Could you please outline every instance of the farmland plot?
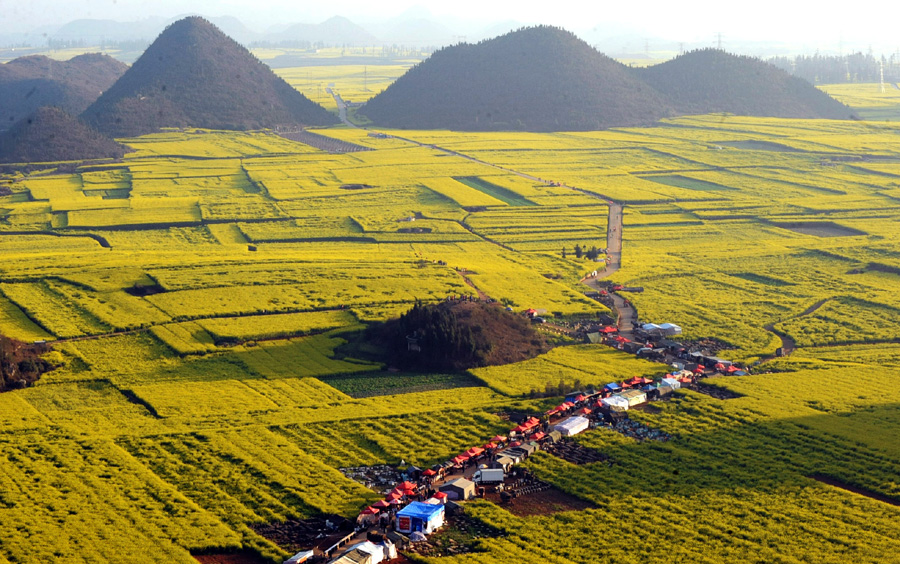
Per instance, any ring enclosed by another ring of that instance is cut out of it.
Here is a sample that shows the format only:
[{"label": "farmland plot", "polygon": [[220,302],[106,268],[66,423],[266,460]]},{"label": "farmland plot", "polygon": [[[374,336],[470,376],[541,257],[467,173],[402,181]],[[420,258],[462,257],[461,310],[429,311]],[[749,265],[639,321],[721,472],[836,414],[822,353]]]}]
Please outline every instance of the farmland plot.
[{"label": "farmland plot", "polygon": [[[378,497],[335,470],[350,464],[438,463],[511,428],[502,412],[540,413],[560,398],[526,399],[564,388],[665,373],[666,367],[592,345],[560,346],[533,360],[459,374],[424,375],[386,372],[380,365],[338,354],[347,334],[426,302],[479,292],[515,310],[546,309],[548,317],[608,313],[578,281],[601,264],[574,257],[573,247],[606,247],[607,197],[625,204],[623,264],[612,280],[645,289],[629,295],[643,321],[678,323],[691,338],[715,337],[735,347],[721,354],[748,363],[770,356],[783,341],[767,325],[797,341],[793,356],[760,365],[785,372],[716,379],[714,383],[741,396],[726,402],[688,390],[631,419],[672,436],[668,442],[635,441],[606,430],[578,439],[612,460],[579,466],[542,454],[527,462],[538,477],[600,508],[522,518],[488,502],[469,505],[468,513],[503,532],[499,537],[478,539],[478,554],[441,558],[441,562],[622,562],[881,561],[898,549],[892,505],[811,479],[822,476],[859,490],[900,500],[896,470],[900,463],[895,334],[900,206],[892,160],[900,157],[896,134],[864,123],[691,115],[655,128],[563,133],[388,132],[485,161],[490,166],[429,147],[342,128],[317,132],[373,148],[365,153],[332,155],[265,133],[170,131],[125,141],[139,150],[107,168],[6,177],[14,193],[1,197],[0,330],[27,340],[62,338],[51,355],[58,367],[32,388],[0,395],[0,521],[15,524],[0,531],[0,562],[192,561],[190,551],[249,549],[274,562],[291,554],[256,534],[250,526],[334,511],[351,518]],[[855,230],[844,237],[826,237],[789,228],[812,223]],[[458,180],[478,178],[483,191]]]}]

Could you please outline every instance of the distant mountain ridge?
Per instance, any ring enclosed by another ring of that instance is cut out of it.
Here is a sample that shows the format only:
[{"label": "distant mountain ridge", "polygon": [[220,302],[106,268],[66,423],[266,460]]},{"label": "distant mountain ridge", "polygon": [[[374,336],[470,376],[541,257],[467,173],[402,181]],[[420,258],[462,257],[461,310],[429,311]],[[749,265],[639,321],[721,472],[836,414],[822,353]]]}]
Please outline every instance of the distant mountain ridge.
[{"label": "distant mountain ridge", "polygon": [[461,44],[439,50],[428,59],[414,67],[365,105],[361,112],[378,125],[404,128],[482,130],[502,129],[540,131],[565,130],[591,130],[614,126],[650,124],[674,112],[662,95],[634,76],[627,67],[598,52],[572,33],[555,27],[539,26],[520,30],[476,44]]},{"label": "distant mountain ridge", "polygon": [[171,24],[153,43],[124,75],[82,114],[85,121],[100,131],[114,137],[143,135],[165,127],[198,127],[239,130],[256,129],[286,125],[329,125],[337,122],[334,116],[293,88],[247,50],[206,20],[198,17],[189,17]]},{"label": "distant mountain ridge", "polygon": [[74,115],[82,112],[119,78],[124,74],[128,66],[106,55],[98,54],[83,54],[66,61],[58,61],[39,55],[20,57],[0,66],[0,130],[10,127],[20,120],[32,114],[41,106],[57,106]]},{"label": "distant mountain ridge", "polygon": [[852,111],[810,84],[760,60],[712,50],[699,50],[647,69],[631,69],[603,55],[570,32],[549,26],[525,28],[476,44],[460,44],[437,51],[365,104],[360,112],[378,126],[420,129],[563,131],[649,125],[666,116],[723,112],[769,117],[846,119],[852,116]]},{"label": "distant mountain ridge", "polygon": [[120,158],[130,149],[102,135],[59,108],[49,107],[42,107],[7,131],[0,133],[0,162],[11,163],[53,162],[91,159]]},{"label": "distant mountain ridge", "polygon": [[319,24],[294,24],[276,34],[270,34],[265,37],[266,40],[276,42],[307,42],[311,44],[341,45],[350,46],[372,46],[379,42],[376,37],[363,28],[344,17],[335,16]]}]

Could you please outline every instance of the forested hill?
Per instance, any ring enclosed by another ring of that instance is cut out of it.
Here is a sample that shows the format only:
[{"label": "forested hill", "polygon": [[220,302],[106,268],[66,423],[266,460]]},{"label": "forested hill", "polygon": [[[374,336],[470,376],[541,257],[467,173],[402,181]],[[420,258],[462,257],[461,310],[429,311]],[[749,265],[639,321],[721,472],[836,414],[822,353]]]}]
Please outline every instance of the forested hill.
[{"label": "forested hill", "polygon": [[704,49],[687,53],[669,61],[644,69],[634,69],[636,76],[667,97],[680,114],[698,114],[726,112],[738,115],[791,118],[847,119],[852,116],[852,110],[800,78],[791,75],[773,65],[751,57],[733,55],[717,49]]},{"label": "forested hill", "polygon": [[48,162],[104,158],[119,158],[129,149],[95,131],[59,108],[43,107],[27,118],[21,120],[10,129],[0,134],[0,162],[13,163]]},{"label": "forested hill", "polygon": [[36,55],[18,58],[0,66],[0,129],[7,129],[42,106],[57,106],[74,115],[81,113],[120,77],[129,68],[123,63],[103,54],[83,54],[66,61],[56,61],[44,56]]},{"label": "forested hill", "polygon": [[657,92],[639,80],[623,65],[600,53],[571,33],[554,27],[542,26],[522,29],[478,44],[462,44],[442,49],[412,69],[365,105],[361,112],[377,125],[405,128],[444,128],[462,130],[522,130],[537,131],[602,129],[613,126],[649,124],[672,113],[672,108]]},{"label": "forested hill", "polygon": [[164,127],[200,127],[237,130],[256,129],[281,125],[327,125],[337,122],[335,117],[294,89],[248,51],[206,20],[198,17],[189,17],[171,24],[119,80],[83,113],[83,118],[100,131],[113,136],[132,136],[152,132]]}]

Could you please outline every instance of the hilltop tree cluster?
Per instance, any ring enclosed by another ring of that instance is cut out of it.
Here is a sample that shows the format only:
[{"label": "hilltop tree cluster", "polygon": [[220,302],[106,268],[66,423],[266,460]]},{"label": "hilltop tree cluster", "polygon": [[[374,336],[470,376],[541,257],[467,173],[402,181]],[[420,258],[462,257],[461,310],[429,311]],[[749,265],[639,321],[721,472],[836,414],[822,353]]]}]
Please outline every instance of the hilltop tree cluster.
[{"label": "hilltop tree cluster", "polygon": [[534,330],[528,320],[493,304],[470,301],[449,301],[431,305],[416,304],[399,318],[388,322],[379,328],[377,339],[383,342],[388,354],[388,362],[403,369],[427,371],[457,371],[475,367],[510,363],[537,356],[548,349],[544,338]]}]

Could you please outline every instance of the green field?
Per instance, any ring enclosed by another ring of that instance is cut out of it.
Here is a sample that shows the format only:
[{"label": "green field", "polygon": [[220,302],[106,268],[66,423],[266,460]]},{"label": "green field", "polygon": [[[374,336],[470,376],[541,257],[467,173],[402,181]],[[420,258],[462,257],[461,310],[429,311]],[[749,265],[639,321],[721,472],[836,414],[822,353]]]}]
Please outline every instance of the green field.
[{"label": "green field", "polygon": [[[503,411],[542,412],[558,398],[532,399],[561,387],[597,385],[634,376],[658,377],[666,368],[598,345],[562,346],[529,361],[453,375],[390,372],[348,344],[369,323],[394,317],[416,303],[482,293],[517,310],[542,309],[551,320],[608,314],[579,281],[598,264],[561,250],[606,245],[608,198],[625,204],[622,267],[611,280],[645,289],[630,296],[643,321],[678,323],[688,339],[713,337],[732,345],[721,356],[750,364],[770,358],[785,335],[798,345],[793,355],[754,366],[754,375],[716,380],[741,396],[727,401],[684,390],[657,412],[637,412],[631,417],[673,435],[669,443],[637,442],[597,430],[578,439],[615,461],[577,466],[545,454],[527,463],[541,477],[595,507],[523,518],[485,501],[468,511],[501,533],[477,541],[479,553],[425,560],[432,563],[571,562],[890,562],[900,550],[895,530],[899,509],[873,495],[900,502],[900,396],[897,391],[900,239],[900,137],[884,123],[769,119],[717,115],[674,118],[656,127],[561,133],[390,132],[418,144],[343,127],[317,132],[373,148],[365,153],[331,154],[263,132],[169,131],[124,141],[137,150],[118,163],[69,171],[52,167],[0,178],[13,194],[0,197],[0,334],[52,343],[55,368],[31,388],[0,394],[0,562],[196,562],[192,554],[249,550],[277,563],[291,554],[253,531],[253,526],[332,512],[352,517],[380,496],[345,477],[336,469],[357,464],[437,463],[512,427]],[[871,496],[835,487],[814,478],[825,477]]]}]

